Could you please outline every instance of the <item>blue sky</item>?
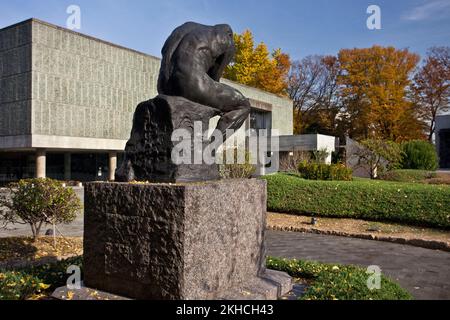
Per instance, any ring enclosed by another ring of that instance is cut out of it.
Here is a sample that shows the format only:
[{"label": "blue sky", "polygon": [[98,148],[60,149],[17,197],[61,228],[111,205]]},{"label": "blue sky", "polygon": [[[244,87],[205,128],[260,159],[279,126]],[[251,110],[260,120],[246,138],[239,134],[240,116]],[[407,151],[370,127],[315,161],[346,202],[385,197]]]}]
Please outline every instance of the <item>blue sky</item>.
[{"label": "blue sky", "polygon": [[[336,54],[341,48],[368,47],[375,44],[390,45],[400,48],[408,48],[423,55],[428,47],[439,45],[450,45],[450,0],[271,0],[69,0],[0,0],[0,28],[33,17],[41,19],[64,27],[67,19],[66,8],[73,3],[81,8],[81,32],[153,55],[160,56],[160,50],[166,38],[175,27],[187,21],[194,21],[207,24],[229,23],[237,33],[249,29],[253,31],[256,41],[265,41],[271,49],[280,47],[294,59],[298,59],[310,54]],[[370,30],[365,26],[368,15],[366,11],[369,5],[377,5],[381,8],[382,30]]]}]

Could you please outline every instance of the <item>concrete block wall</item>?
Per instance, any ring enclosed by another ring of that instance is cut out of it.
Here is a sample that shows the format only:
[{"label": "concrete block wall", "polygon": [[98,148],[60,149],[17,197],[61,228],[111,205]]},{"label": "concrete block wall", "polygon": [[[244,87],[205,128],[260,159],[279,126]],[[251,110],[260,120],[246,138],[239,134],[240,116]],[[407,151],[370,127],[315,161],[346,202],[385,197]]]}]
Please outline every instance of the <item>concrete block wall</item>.
[{"label": "concrete block wall", "polygon": [[27,135],[31,134],[31,31],[31,24],[19,24],[0,30],[0,136],[8,136]]},{"label": "concrete block wall", "polygon": [[129,138],[133,114],[138,103],[156,96],[156,84],[160,61],[156,58],[129,50],[48,24],[33,20],[32,25],[33,46],[32,51],[33,88],[32,93],[33,105],[32,128],[33,134],[125,140]]}]

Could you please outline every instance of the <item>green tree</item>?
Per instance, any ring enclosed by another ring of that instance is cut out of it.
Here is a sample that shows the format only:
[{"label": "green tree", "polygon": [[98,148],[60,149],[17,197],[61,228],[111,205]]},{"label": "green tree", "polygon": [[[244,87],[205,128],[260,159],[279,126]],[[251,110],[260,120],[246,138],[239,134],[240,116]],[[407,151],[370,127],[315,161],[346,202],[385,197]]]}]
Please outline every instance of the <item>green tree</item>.
[{"label": "green tree", "polygon": [[71,223],[76,217],[76,212],[81,209],[81,203],[72,188],[63,187],[60,182],[50,179],[32,179],[28,180],[22,180],[9,186],[9,195],[0,200],[0,218],[7,223],[29,224],[35,241],[40,235],[41,229],[44,224],[50,224]]},{"label": "green tree", "polygon": [[377,178],[379,174],[383,173],[384,171],[398,168],[402,160],[402,150],[400,145],[391,141],[386,141],[379,139],[367,139],[360,142],[360,146],[356,149],[354,154],[363,168],[366,168],[372,179]]}]

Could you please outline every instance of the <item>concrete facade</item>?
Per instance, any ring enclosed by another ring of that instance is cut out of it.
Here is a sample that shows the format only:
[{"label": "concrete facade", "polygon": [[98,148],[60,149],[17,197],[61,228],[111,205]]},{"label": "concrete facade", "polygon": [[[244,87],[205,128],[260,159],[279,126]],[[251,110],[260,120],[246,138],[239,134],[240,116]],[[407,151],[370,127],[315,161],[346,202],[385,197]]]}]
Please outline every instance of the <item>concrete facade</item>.
[{"label": "concrete facade", "polygon": [[[161,59],[37,20],[31,19],[0,30],[0,156],[2,151],[30,151],[34,152],[38,149],[46,149],[52,151],[67,151],[118,152],[123,151],[131,131],[133,113],[138,103],[157,96],[157,82]],[[225,80],[222,81],[238,89],[251,100],[255,109],[271,112],[272,128],[278,129],[281,135],[291,135],[293,131],[293,105],[291,100]]]},{"label": "concrete facade", "polygon": [[25,23],[14,27],[0,30],[0,137],[9,136],[30,135],[32,131],[31,128],[31,111],[32,107],[31,98],[31,87],[32,75],[31,56],[32,50],[31,23]]},{"label": "concrete facade", "polygon": [[[0,34],[2,97],[0,101],[1,111],[0,147],[7,148],[17,146],[35,148],[57,148],[122,150],[129,137],[134,110],[138,103],[155,96],[160,63],[160,59],[87,36],[37,20],[34,19],[0,30]],[[290,100],[255,89],[224,80],[228,84],[240,90],[249,98],[272,106],[273,128],[278,128],[282,134],[293,134],[292,104]]]}]

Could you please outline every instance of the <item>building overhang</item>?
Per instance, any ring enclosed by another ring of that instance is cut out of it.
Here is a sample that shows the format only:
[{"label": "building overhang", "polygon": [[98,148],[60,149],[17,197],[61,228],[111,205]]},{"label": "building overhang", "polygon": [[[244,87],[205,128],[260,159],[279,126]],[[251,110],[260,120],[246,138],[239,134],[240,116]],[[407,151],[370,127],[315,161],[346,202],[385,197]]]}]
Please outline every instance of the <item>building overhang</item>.
[{"label": "building overhang", "polygon": [[112,151],[123,151],[128,140],[105,139],[82,137],[56,136],[52,135],[20,135],[18,136],[4,136],[0,137],[0,149],[5,151],[10,150],[42,149],[71,150]]},{"label": "building overhang", "polygon": [[279,148],[280,152],[304,151],[308,151],[319,150],[325,148],[331,151],[336,151],[336,137],[332,136],[323,135],[317,134],[306,134],[308,135],[279,136]]}]

